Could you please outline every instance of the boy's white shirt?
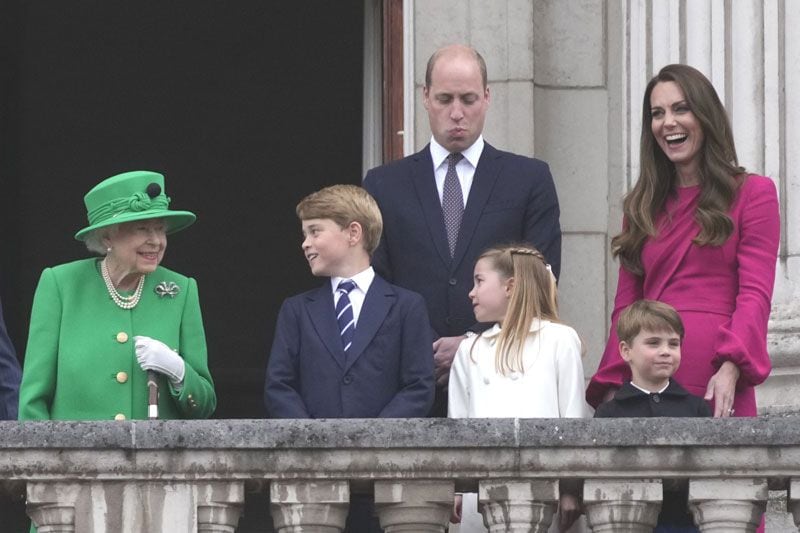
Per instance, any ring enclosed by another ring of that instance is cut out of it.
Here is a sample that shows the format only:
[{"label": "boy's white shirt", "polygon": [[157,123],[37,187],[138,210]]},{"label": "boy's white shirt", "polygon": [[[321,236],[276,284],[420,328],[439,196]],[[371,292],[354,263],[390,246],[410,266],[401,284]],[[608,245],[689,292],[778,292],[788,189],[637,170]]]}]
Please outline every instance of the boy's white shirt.
[{"label": "boy's white shirt", "polygon": [[519,418],[555,418],[562,417],[579,418],[588,417],[589,411],[584,398],[584,376],[581,358],[581,342],[575,330],[568,326],[547,321],[534,320],[530,330],[532,334],[526,340],[523,352],[524,373],[513,373],[507,376],[498,373],[495,368],[495,347],[500,328],[497,324],[477,338],[473,333],[462,341],[456,353],[450,374],[448,392],[448,416],[452,418],[498,418],[502,417]]},{"label": "boy's white shirt", "polygon": [[337,292],[337,288],[340,282],[346,279],[352,280],[356,286],[348,295],[352,306],[355,327],[357,327],[359,317],[368,290],[376,274],[371,265],[368,268],[349,278],[339,277],[331,277],[331,288],[333,292],[334,306],[335,307],[340,296]]}]

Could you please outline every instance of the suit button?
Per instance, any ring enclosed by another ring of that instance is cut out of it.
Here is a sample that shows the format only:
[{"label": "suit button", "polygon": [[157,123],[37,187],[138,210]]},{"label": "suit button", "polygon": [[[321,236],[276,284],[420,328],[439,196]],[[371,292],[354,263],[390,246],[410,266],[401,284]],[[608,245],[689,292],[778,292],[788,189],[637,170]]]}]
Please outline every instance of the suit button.
[{"label": "suit button", "polygon": [[128,334],[124,332],[120,332],[116,335],[116,339],[118,343],[124,343],[128,341]]},{"label": "suit button", "polygon": [[114,420],[118,421],[122,421],[126,420],[126,416],[124,414],[120,413],[119,413],[115,415]]},{"label": "suit button", "polygon": [[453,321],[450,317],[446,317],[445,320],[445,324],[449,326],[452,325]]},{"label": "suit button", "polygon": [[352,383],[353,379],[352,377],[348,375],[343,378],[343,383],[346,385],[348,385]]},{"label": "suit button", "polygon": [[448,281],[449,285],[454,286],[457,284],[457,280],[454,278],[452,278]]},{"label": "suit button", "polygon": [[651,394],[653,402],[658,403],[660,403],[661,399],[659,394],[657,393]]},{"label": "suit button", "polygon": [[117,382],[122,384],[127,382],[128,378],[128,374],[125,371],[121,371],[116,374],[116,380]]}]

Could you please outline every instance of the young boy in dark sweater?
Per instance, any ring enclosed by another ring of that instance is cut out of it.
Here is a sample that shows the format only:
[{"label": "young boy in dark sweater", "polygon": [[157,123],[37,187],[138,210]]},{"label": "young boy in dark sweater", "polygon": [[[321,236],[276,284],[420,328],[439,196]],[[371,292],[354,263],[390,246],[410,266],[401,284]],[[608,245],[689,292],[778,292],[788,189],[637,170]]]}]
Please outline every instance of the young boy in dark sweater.
[{"label": "young boy in dark sweater", "polygon": [[[711,411],[705,400],[689,393],[671,378],[680,364],[684,327],[676,310],[667,304],[650,300],[638,300],[621,313],[617,326],[620,353],[631,369],[631,380],[624,383],[611,400],[600,405],[595,412],[595,417],[711,417]],[[685,533],[698,531],[688,510],[686,488],[673,490],[665,486],[662,507],[655,533],[678,532]]]}]

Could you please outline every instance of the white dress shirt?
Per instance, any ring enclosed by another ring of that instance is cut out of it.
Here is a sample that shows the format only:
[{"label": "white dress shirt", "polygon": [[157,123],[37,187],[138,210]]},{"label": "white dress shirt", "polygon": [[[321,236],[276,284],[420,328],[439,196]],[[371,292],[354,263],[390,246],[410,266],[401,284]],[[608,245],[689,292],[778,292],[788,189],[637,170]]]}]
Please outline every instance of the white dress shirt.
[{"label": "white dress shirt", "polygon": [[[485,144],[482,135],[469,147],[460,153],[464,156],[456,165],[456,171],[461,185],[464,204],[466,205],[476,169]],[[443,188],[448,166],[447,157],[451,154],[431,137],[430,146],[430,151],[433,162],[433,167],[439,199],[441,204],[443,197]]]},{"label": "white dress shirt", "polygon": [[355,288],[351,290],[348,296],[351,302],[354,319],[354,326],[357,327],[360,313],[368,290],[375,276],[374,268],[370,267],[349,278],[335,277],[331,277],[331,285],[333,293],[334,303],[334,309],[338,301],[340,294],[336,291],[340,282],[349,279],[355,283]]}]

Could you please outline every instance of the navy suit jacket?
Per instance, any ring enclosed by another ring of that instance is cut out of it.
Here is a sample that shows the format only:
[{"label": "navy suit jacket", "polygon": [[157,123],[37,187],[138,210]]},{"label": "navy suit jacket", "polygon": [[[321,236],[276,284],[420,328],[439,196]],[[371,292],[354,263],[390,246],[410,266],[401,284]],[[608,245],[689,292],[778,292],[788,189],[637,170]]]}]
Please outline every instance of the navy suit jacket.
[{"label": "navy suit jacket", "polygon": [[0,303],[0,420],[16,420],[18,411],[19,387],[21,379],[21,375],[20,366],[13,347],[7,332],[3,317],[2,306]]},{"label": "navy suit jacket", "polygon": [[275,418],[370,418],[377,417],[400,418],[426,416],[432,404],[434,393],[432,341],[425,304],[420,295],[392,285],[376,275],[367,292],[357,323],[352,346],[345,355],[335,315],[333,296],[329,280],[320,288],[286,299],[280,310],[268,365],[264,399],[268,414]]},{"label": "navy suit jacket", "polygon": [[546,162],[494,149],[487,142],[481,155],[466,204],[454,257],[450,257],[441,205],[436,187],[432,160],[428,145],[421,151],[404,159],[370,170],[365,177],[364,186],[376,200],[383,214],[384,230],[381,243],[373,258],[373,265],[377,272],[393,283],[421,294],[426,301],[433,329],[438,336],[457,336],[476,326],[472,306],[468,294],[473,285],[473,269],[477,257],[489,247],[510,242],[527,242],[544,254],[557,278],[560,271],[561,237],[558,200],[551,173]]}]

